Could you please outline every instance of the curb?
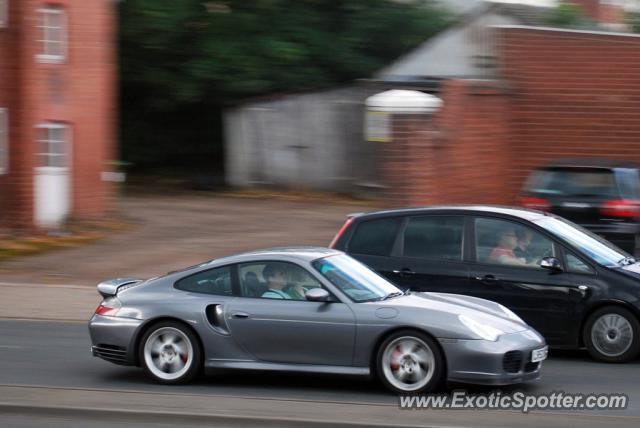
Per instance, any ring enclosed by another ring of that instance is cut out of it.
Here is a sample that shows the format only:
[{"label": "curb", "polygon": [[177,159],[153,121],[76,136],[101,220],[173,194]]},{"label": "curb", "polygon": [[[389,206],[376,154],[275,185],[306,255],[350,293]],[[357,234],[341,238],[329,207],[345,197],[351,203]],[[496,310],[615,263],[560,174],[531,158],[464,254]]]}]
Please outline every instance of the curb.
[{"label": "curb", "polygon": [[[165,412],[146,410],[142,411],[104,408],[97,407],[43,406],[25,405],[6,403],[0,403],[0,413],[13,413],[43,416],[47,417],[56,416],[72,417],[84,419],[97,418],[112,422],[116,418],[120,418],[130,422],[142,423],[167,422],[174,420],[181,425],[190,424],[208,426],[216,424],[223,424],[227,426],[289,427],[388,427],[388,424],[366,423],[323,420],[313,420],[298,418],[282,418],[249,416],[228,414],[224,415],[208,414],[189,414],[181,412]],[[405,425],[395,425],[400,428],[435,428],[436,425]],[[442,425],[437,425],[439,427],[447,427]]]}]

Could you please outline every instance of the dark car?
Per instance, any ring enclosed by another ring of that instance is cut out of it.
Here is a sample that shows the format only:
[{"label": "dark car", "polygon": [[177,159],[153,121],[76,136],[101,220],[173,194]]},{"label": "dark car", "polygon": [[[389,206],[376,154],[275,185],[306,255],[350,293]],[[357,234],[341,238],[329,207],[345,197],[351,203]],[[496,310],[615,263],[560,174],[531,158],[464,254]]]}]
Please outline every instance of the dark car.
[{"label": "dark car", "polygon": [[585,346],[594,358],[609,362],[624,362],[635,358],[640,351],[640,263],[600,237],[558,216],[544,212],[517,208],[481,206],[453,206],[395,210],[351,215],[331,243],[332,248],[343,250],[371,267],[400,287],[420,291],[444,292],[474,296],[498,302],[509,308],[544,335],[550,346],[558,348],[579,348]]},{"label": "dark car", "polygon": [[547,211],[568,219],[600,235],[631,254],[635,254],[640,228],[640,176],[637,165],[622,161],[583,159],[557,161],[532,172],[525,184],[520,202],[523,207]]}]

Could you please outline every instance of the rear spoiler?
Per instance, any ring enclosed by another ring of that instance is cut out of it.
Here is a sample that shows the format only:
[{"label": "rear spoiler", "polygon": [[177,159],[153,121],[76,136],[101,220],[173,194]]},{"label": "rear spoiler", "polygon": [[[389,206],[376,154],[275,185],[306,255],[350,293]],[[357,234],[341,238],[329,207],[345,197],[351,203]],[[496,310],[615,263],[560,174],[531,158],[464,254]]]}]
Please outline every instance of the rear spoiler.
[{"label": "rear spoiler", "polygon": [[101,282],[97,286],[98,293],[104,298],[115,296],[118,292],[121,287],[127,285],[141,282],[142,280],[134,278],[115,278],[117,279],[112,279]]}]

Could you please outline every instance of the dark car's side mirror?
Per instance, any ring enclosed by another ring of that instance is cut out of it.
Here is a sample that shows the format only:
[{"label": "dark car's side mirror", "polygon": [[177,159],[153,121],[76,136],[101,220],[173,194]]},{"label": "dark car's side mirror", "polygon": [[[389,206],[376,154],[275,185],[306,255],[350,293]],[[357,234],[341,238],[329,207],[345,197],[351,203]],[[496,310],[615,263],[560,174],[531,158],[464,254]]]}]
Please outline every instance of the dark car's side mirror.
[{"label": "dark car's side mirror", "polygon": [[327,302],[332,300],[331,295],[325,289],[319,288],[313,288],[305,292],[305,296],[307,301],[322,302]]},{"label": "dark car's side mirror", "polygon": [[562,272],[563,270],[562,266],[560,262],[557,258],[553,257],[544,257],[540,262],[540,267],[544,269],[550,270],[552,272]]}]

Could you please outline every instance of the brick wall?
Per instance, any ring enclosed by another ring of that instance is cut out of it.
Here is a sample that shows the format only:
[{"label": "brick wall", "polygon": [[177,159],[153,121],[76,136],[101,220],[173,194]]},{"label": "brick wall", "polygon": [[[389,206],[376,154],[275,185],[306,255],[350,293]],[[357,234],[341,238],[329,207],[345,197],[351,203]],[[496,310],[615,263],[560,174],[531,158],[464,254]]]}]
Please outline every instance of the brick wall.
[{"label": "brick wall", "polygon": [[[15,1],[8,4],[8,15],[9,21],[5,27],[0,28],[0,107],[8,109],[9,121],[9,130],[8,135],[11,140],[19,135],[14,109],[18,105],[19,99],[16,89],[15,83],[17,76],[19,53],[14,51],[19,35],[17,28],[13,23],[19,5]],[[8,174],[0,174],[0,224],[7,224],[11,218],[15,218],[18,202],[15,196],[15,189],[19,182],[19,177],[16,173],[15,157],[9,159]]]},{"label": "brick wall", "polygon": [[502,65],[502,74],[512,87],[510,99],[511,123],[510,151],[514,154],[514,165],[509,171],[508,195],[513,200],[530,170],[552,159],[568,157],[602,157],[628,159],[640,163],[640,37],[575,32],[509,28],[502,30],[500,37]]},{"label": "brick wall", "polygon": [[86,218],[104,215],[110,207],[113,190],[111,184],[101,181],[101,173],[110,169],[110,162],[116,157],[115,126],[115,96],[116,88],[114,3],[109,1],[57,0],[52,3],[65,9],[68,25],[68,55],[63,64],[42,64],[35,59],[41,48],[38,9],[49,3],[33,0],[9,0],[10,14],[8,27],[0,30],[0,106],[8,107],[11,122],[10,143],[10,173],[0,177],[0,224],[23,228],[32,228],[34,219],[34,169],[37,165],[36,125],[48,121],[63,122],[70,126],[72,133],[71,169],[72,217]]},{"label": "brick wall", "polygon": [[509,164],[508,143],[507,99],[501,86],[495,82],[462,80],[450,80],[444,83],[440,96],[444,102],[443,108],[433,116],[423,115],[397,115],[393,117],[393,135],[391,143],[381,143],[381,163],[387,189],[384,196],[385,203],[391,206],[414,206],[432,204],[482,203],[505,203],[504,190],[505,186],[504,173]]},{"label": "brick wall", "polygon": [[383,201],[392,206],[459,203],[515,204],[525,179],[532,169],[558,158],[579,157],[594,157],[632,160],[640,164],[640,36],[525,28],[503,28],[499,34],[502,81],[449,80],[444,82],[439,95],[444,103],[442,109],[432,117],[408,116],[395,117],[393,141],[382,146],[383,173],[388,190]]}]

